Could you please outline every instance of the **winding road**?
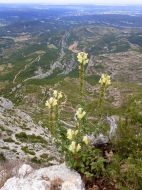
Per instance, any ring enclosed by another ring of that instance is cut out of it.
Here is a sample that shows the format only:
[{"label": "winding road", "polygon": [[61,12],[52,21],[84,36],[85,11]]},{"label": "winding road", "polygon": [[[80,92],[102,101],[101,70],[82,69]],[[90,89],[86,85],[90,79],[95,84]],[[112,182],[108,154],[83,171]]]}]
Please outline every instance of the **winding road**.
[{"label": "winding road", "polygon": [[30,62],[29,64],[25,65],[24,69],[22,69],[15,75],[13,80],[13,84],[15,84],[17,79],[19,75],[23,72],[32,64],[36,62],[39,62],[40,60],[40,55],[38,55],[35,59]]}]

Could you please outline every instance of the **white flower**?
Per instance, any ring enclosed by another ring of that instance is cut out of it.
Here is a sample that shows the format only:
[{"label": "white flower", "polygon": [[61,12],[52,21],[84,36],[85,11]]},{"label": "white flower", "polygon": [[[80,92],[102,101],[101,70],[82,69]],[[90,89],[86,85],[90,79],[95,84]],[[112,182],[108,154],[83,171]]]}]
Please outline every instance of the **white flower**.
[{"label": "white flower", "polygon": [[79,118],[79,120],[83,119],[83,118],[86,114],[86,112],[82,109],[84,108],[78,108],[77,112],[76,110],[76,116],[78,120]]}]

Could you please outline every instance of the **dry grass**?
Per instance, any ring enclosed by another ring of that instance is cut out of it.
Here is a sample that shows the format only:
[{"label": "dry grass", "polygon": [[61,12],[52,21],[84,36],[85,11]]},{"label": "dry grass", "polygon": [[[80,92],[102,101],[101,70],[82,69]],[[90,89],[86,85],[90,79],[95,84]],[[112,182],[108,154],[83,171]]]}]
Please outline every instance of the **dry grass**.
[{"label": "dry grass", "polygon": [[64,181],[59,178],[55,178],[55,179],[51,181],[51,185],[50,190],[60,190],[61,188],[61,186],[63,182]]},{"label": "dry grass", "polygon": [[[39,169],[40,167],[40,165],[34,164],[29,161],[26,162],[21,160],[14,161],[14,160],[12,161],[8,161],[0,163],[0,188],[4,186],[5,183],[8,179],[13,177],[14,176],[19,177],[19,172],[18,172],[21,166],[25,163],[25,164],[29,164],[33,169]],[[48,179],[43,179],[46,180]]]},{"label": "dry grass", "polygon": [[14,161],[10,162],[4,162],[0,164],[0,188],[3,187],[3,186],[8,179],[14,176],[17,176],[18,175],[18,171],[21,165],[22,165],[22,161]]}]

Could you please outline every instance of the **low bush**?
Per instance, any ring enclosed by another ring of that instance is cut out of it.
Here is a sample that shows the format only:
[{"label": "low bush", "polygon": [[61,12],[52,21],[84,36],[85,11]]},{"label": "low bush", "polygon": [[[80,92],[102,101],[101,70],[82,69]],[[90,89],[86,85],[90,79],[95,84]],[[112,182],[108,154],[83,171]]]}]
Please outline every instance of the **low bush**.
[{"label": "low bush", "polygon": [[21,141],[21,142],[32,143],[36,143],[47,144],[47,141],[40,136],[32,135],[27,135],[26,133],[22,132],[20,133],[19,133],[15,135],[17,139]]}]

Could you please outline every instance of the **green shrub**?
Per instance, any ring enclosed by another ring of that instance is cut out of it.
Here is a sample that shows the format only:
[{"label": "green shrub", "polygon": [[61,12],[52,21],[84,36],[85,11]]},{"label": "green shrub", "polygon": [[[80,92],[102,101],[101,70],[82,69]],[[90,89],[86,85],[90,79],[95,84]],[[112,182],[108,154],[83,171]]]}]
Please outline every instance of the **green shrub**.
[{"label": "green shrub", "polygon": [[26,153],[30,154],[31,155],[35,155],[35,152],[31,150],[29,150],[27,146],[25,147],[23,147],[20,149]]},{"label": "green shrub", "polygon": [[0,153],[0,162],[2,162],[6,161],[6,159],[3,153]]},{"label": "green shrub", "polygon": [[111,180],[116,181],[117,188],[121,190],[126,189],[131,190],[129,189],[141,190],[142,188],[142,157],[142,127],[140,114],[140,110],[138,109],[139,105],[135,100],[134,102],[134,98],[131,98],[128,102],[127,110],[125,113],[125,117],[121,118],[119,122],[118,123],[118,127],[116,132],[116,136],[113,140],[112,142],[114,150],[115,150],[115,154],[112,161],[107,167],[106,172],[108,177],[111,182]]},{"label": "green shrub", "polygon": [[10,142],[8,143],[15,142],[10,136],[9,138],[2,139],[5,141],[3,142]]},{"label": "green shrub", "polygon": [[15,135],[17,139],[21,141],[22,142],[32,143],[36,143],[47,144],[47,141],[40,136],[32,135],[27,135],[26,133],[22,132],[20,133],[19,133]]},{"label": "green shrub", "polygon": [[36,157],[33,157],[31,160],[32,162],[37,164],[41,164],[41,160]]},{"label": "green shrub", "polygon": [[106,171],[106,180],[113,181],[117,182],[116,183],[116,187],[120,190],[126,189],[127,190],[132,190],[130,189],[137,190],[141,190],[142,188],[142,162],[141,158],[136,158],[132,156],[132,155],[127,158],[124,159],[120,156],[122,155],[115,155],[113,158],[112,162],[107,166]]}]

